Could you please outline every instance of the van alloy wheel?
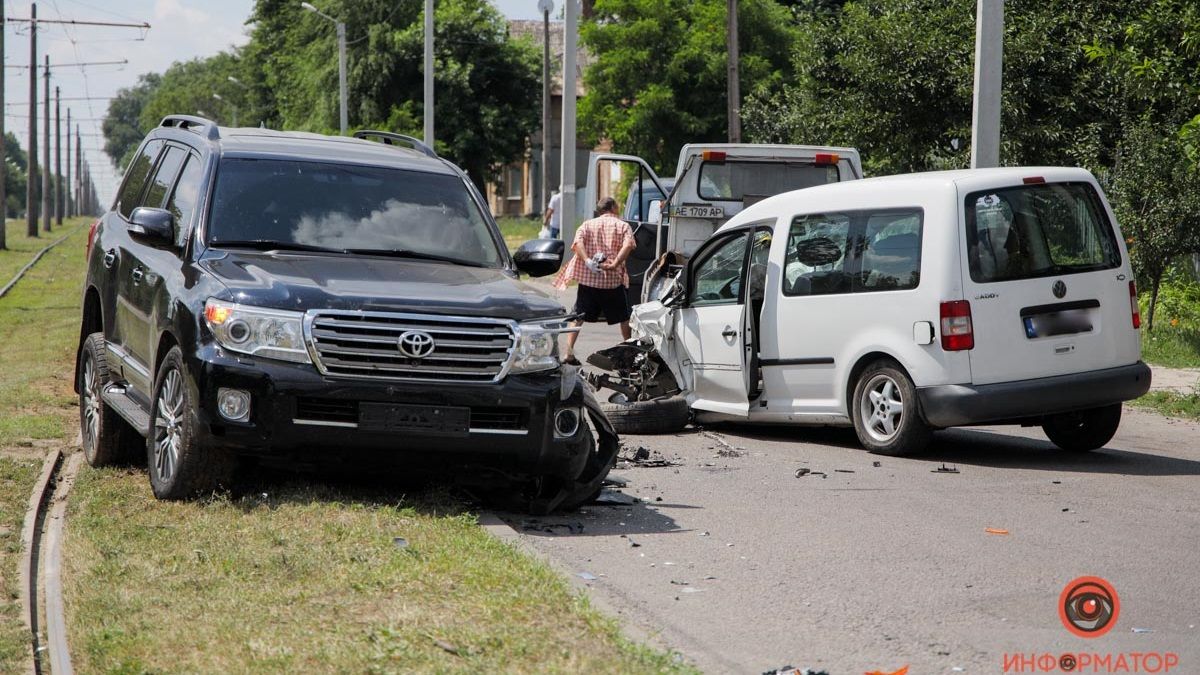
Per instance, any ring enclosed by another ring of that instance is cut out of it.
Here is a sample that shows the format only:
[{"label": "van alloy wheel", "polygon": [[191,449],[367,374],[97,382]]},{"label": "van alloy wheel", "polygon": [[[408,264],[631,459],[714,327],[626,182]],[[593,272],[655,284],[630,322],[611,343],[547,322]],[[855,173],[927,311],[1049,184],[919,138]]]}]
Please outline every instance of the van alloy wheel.
[{"label": "van alloy wheel", "polygon": [[182,379],[178,370],[172,369],[166,374],[159,393],[156,409],[157,414],[154,426],[154,441],[153,469],[162,481],[170,481],[179,464],[184,408],[182,385]]},{"label": "van alloy wheel", "polygon": [[862,424],[869,435],[875,440],[881,443],[888,443],[901,431],[904,420],[905,402],[899,386],[889,375],[881,373],[873,377],[864,388],[859,407]]}]

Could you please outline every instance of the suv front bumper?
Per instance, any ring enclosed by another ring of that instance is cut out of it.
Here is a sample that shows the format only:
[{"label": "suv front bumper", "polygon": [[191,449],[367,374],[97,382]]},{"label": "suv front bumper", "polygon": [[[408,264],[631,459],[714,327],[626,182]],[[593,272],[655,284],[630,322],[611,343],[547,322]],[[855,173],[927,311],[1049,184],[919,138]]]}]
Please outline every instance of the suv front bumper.
[{"label": "suv front bumper", "polygon": [[[452,467],[477,467],[520,476],[555,476],[570,480],[580,475],[591,449],[582,383],[567,382],[568,394],[563,397],[564,381],[559,370],[512,375],[495,384],[426,383],[336,378],[321,375],[313,365],[288,363],[233,354],[211,345],[197,354],[191,368],[203,441],[234,449],[242,454],[323,462],[350,458],[365,459],[372,464],[392,464],[443,471]],[[361,423],[359,405],[373,403],[471,409],[471,421],[468,431],[398,430],[370,429]],[[247,422],[231,422],[218,414],[217,399],[219,388],[241,389],[251,394],[251,413]],[[554,414],[565,408],[575,409],[580,417],[579,429],[566,438],[555,433]]]},{"label": "suv front bumper", "polygon": [[918,388],[917,393],[925,421],[932,426],[942,428],[1033,419],[1051,415],[1100,407],[1138,398],[1148,392],[1151,381],[1151,371],[1145,363],[1140,361],[1131,365],[1089,372],[986,385],[946,385]]}]

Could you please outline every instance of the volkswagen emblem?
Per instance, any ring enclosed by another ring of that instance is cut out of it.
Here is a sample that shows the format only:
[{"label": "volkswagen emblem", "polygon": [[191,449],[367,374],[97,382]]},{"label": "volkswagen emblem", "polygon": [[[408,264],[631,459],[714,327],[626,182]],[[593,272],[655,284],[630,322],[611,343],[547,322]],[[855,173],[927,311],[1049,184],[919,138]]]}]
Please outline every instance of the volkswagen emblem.
[{"label": "volkswagen emblem", "polygon": [[1066,284],[1061,280],[1057,280],[1054,284],[1052,288],[1052,292],[1055,297],[1060,299],[1064,297],[1067,293],[1067,289]]},{"label": "volkswagen emblem", "polygon": [[418,359],[424,358],[430,355],[435,350],[435,343],[433,337],[427,332],[416,330],[410,330],[401,334],[398,339],[398,346],[399,350],[402,354],[411,358]]}]

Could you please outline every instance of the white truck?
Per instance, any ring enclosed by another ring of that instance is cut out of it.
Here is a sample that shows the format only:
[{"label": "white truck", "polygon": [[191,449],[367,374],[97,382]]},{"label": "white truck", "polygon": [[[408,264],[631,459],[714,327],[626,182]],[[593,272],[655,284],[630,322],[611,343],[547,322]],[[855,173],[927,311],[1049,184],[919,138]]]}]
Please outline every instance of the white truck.
[{"label": "white truck", "polygon": [[[594,206],[599,197],[615,192],[613,176],[619,175],[629,181],[626,217],[633,228],[638,247],[627,262],[631,279],[630,298],[634,304],[654,298],[662,278],[675,272],[722,225],[745,208],[771,196],[803,188],[863,178],[860,156],[854,148],[792,145],[702,143],[685,145],[681,150],[673,183],[669,190],[646,161],[634,155],[594,153],[590,156],[585,200]],[[649,191],[651,196],[667,195],[666,200],[642,198],[641,191]]]}]

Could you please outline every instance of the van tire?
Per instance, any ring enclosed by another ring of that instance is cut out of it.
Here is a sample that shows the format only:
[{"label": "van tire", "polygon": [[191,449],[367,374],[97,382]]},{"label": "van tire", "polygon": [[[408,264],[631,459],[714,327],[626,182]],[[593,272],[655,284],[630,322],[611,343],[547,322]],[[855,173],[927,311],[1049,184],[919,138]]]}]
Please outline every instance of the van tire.
[{"label": "van tire", "polygon": [[673,433],[684,429],[689,419],[689,408],[685,396],[679,395],[642,401],[627,401],[619,394],[614,394],[609,401],[600,403],[601,408],[618,434],[648,435]]},{"label": "van tire", "polygon": [[848,411],[861,444],[871,453],[890,456],[908,455],[925,449],[932,438],[932,430],[925,422],[920,411],[915,386],[898,364],[889,360],[879,360],[867,366],[856,381]]},{"label": "van tire", "polygon": [[1113,438],[1119,426],[1122,413],[1121,403],[1107,406],[1046,417],[1042,427],[1049,440],[1063,450],[1085,452],[1101,448]]}]

